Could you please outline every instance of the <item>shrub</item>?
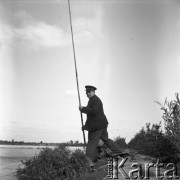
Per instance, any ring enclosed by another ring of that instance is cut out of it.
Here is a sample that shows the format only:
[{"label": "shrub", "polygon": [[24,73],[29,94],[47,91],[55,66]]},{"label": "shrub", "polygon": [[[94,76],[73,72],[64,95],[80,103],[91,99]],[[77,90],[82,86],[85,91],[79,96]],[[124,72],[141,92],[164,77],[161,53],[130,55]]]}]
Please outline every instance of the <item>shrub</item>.
[{"label": "shrub", "polygon": [[120,148],[125,149],[127,148],[127,144],[125,140],[126,140],[126,139],[119,136],[115,138],[114,141]]},{"label": "shrub", "polygon": [[83,151],[79,150],[77,150],[71,153],[71,151],[65,147],[59,147],[54,149],[46,148],[41,151],[38,156],[36,156],[31,159],[22,161],[24,168],[19,168],[16,173],[17,180],[58,180],[73,179],[73,177],[78,177],[81,173],[85,172],[85,165],[86,161],[85,156]]},{"label": "shrub", "polygon": [[157,102],[161,107],[161,110],[163,110],[163,114],[162,118],[164,119],[165,133],[169,140],[175,145],[179,148],[179,152],[180,150],[180,101],[178,93],[175,94],[176,99],[175,100],[167,101],[167,97],[165,100],[164,104],[162,105],[161,103]]},{"label": "shrub", "polygon": [[161,126],[156,124],[153,124],[150,128],[150,123],[149,123],[147,124],[146,125],[146,129],[142,128],[128,144],[128,147],[132,149],[134,149],[141,153],[155,157],[163,161],[171,161],[175,162],[177,159],[175,155],[175,154],[177,151],[177,150],[173,143],[167,138],[165,134],[164,135],[160,129]]}]

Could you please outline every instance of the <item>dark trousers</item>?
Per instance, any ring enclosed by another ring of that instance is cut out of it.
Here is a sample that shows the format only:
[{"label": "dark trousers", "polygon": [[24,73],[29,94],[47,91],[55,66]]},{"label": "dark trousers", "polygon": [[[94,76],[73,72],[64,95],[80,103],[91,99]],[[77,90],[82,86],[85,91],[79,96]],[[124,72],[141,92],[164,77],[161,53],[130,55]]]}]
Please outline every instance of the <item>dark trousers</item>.
[{"label": "dark trousers", "polygon": [[107,125],[106,127],[98,131],[89,131],[88,134],[88,142],[86,151],[86,155],[91,158],[92,162],[95,158],[96,156],[96,154],[98,143],[100,139],[101,138],[106,146],[114,153],[117,153],[122,152],[121,148],[116,145],[112,140],[108,138]]}]

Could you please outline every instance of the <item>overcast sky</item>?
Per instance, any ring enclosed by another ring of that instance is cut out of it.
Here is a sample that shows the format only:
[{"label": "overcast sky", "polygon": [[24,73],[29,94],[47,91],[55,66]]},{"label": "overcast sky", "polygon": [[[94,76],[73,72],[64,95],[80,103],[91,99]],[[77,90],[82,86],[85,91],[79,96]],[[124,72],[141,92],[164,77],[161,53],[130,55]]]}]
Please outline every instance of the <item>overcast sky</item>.
[{"label": "overcast sky", "polygon": [[[97,87],[96,93],[103,101],[105,113],[109,122],[109,135],[112,139],[117,136],[126,137],[127,143],[147,122],[156,123],[163,122],[160,106],[153,101],[164,102],[166,97],[170,100],[175,99],[175,93],[180,91],[180,0],[77,0],[71,0],[72,21],[74,33],[75,48],[82,105],[86,106],[88,99],[85,94],[85,85],[93,85]],[[68,0],[0,0],[0,123],[0,140],[6,140],[56,142],[63,142],[71,140],[78,140],[83,142],[80,115],[78,108],[78,101],[71,36],[68,6]],[[85,122],[87,116],[83,116]]]}]

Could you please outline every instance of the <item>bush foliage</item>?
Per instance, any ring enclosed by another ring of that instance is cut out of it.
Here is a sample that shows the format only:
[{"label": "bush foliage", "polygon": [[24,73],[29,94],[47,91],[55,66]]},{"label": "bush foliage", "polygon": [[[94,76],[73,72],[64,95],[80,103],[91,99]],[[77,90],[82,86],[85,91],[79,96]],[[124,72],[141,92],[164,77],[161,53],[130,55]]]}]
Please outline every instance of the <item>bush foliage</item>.
[{"label": "bush foliage", "polygon": [[119,136],[115,138],[114,141],[120,148],[125,149],[128,147],[126,141],[125,142],[126,139]]},{"label": "bush foliage", "polygon": [[172,143],[178,147],[180,151],[180,101],[178,93],[175,94],[176,99],[175,100],[167,101],[167,97],[165,100],[164,104],[162,104],[158,102],[157,102],[161,107],[162,112],[163,110],[163,115],[162,117],[164,120],[165,133],[168,138]]},{"label": "bush foliage", "polygon": [[41,151],[38,156],[36,156],[31,159],[22,161],[24,168],[19,168],[17,171],[16,175],[18,180],[58,180],[73,179],[74,177],[78,177],[81,173],[85,172],[85,165],[86,161],[85,156],[83,151],[79,149],[73,152],[72,152],[65,147],[59,147],[54,149],[48,148],[46,148]]},{"label": "bush foliage", "polygon": [[128,144],[128,147],[132,149],[134,149],[141,153],[161,159],[163,161],[176,161],[177,159],[175,156],[175,155],[177,151],[176,147],[174,145],[160,129],[161,125],[156,124],[150,125],[152,124],[148,123],[146,124],[146,128],[142,128]]},{"label": "bush foliage", "polygon": [[[30,159],[26,159],[22,160],[23,168],[19,168],[16,173],[17,180],[54,180],[85,179],[83,178],[89,179],[96,179],[93,175],[93,178],[90,176],[86,176],[87,169],[87,165],[86,167],[87,162],[84,151],[78,149],[73,152],[69,150],[66,146],[67,145],[62,145],[54,149],[48,148],[46,148],[42,149],[40,153],[36,156]],[[119,136],[114,140],[116,144],[122,148],[126,148],[127,146],[125,139]],[[104,163],[107,164],[106,159],[105,159],[101,161]],[[100,176],[104,176],[104,171],[99,174],[103,174]],[[98,175],[97,178],[98,180]]]}]

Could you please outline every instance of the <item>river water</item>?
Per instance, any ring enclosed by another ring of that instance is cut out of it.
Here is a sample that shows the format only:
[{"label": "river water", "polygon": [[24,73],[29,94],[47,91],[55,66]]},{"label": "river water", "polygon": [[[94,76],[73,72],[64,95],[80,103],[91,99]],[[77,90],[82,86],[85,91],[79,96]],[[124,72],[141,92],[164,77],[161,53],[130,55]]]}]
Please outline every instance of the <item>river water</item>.
[{"label": "river water", "polygon": [[[42,148],[45,148],[45,146],[34,146],[16,145],[0,145],[0,180],[16,180],[15,176],[14,178],[15,173],[18,168],[18,167],[22,167],[21,160],[22,159],[26,158],[30,158],[36,155],[38,155]],[[78,147],[69,147],[70,150],[73,150],[77,148]],[[51,146],[50,146],[50,148],[55,148]]]}]

